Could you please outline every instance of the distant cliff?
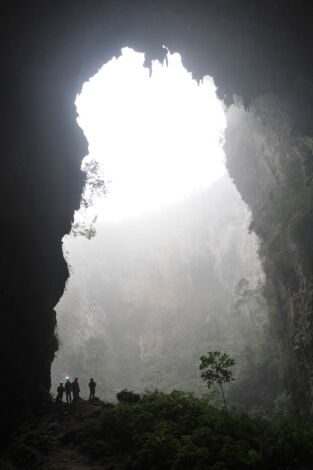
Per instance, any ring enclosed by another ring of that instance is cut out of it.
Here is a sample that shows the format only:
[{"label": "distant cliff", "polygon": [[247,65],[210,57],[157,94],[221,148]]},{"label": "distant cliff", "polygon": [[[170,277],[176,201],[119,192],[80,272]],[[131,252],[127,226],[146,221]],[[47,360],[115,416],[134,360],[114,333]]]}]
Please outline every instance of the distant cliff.
[{"label": "distant cliff", "polygon": [[[248,233],[250,213],[229,177],[225,175],[208,189],[200,191],[186,200],[141,218],[127,220],[117,223],[98,223],[95,238],[69,237],[63,243],[72,272],[65,292],[57,307],[60,348],[53,366],[53,392],[66,375],[79,376],[85,381],[89,375],[97,377],[99,396],[112,399],[117,389],[126,387],[138,391],[157,388],[164,391],[176,389],[198,393],[205,392],[198,370],[199,357],[208,350],[223,350],[234,356],[238,365],[236,372],[236,402],[251,411],[254,405],[268,412],[278,392],[275,371],[277,362],[273,356],[270,338],[266,337],[268,325],[268,309],[261,292],[264,276],[257,253],[258,241],[256,235]],[[269,362],[275,366],[269,371]],[[237,289],[240,282],[244,289]],[[254,365],[249,359],[254,356]]]}]

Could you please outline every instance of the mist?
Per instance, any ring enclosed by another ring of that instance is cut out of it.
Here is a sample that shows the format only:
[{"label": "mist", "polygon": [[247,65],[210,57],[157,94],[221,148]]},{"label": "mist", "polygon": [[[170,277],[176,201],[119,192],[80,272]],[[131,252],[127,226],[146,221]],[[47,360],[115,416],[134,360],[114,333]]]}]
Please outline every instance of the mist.
[{"label": "mist", "polygon": [[9,470],[83,468],[138,469],[312,469],[313,399],[313,125],[312,2],[149,1],[35,2],[3,2],[1,10],[2,119],[1,152],[3,216],[1,270],[1,417],[0,468]]},{"label": "mist", "polygon": [[[89,141],[89,154],[81,165],[87,176],[80,209],[76,213],[71,233],[63,239],[63,252],[71,273],[63,296],[57,306],[59,349],[52,368],[52,390],[67,376],[80,378],[83,397],[87,397],[87,382],[91,376],[96,378],[98,396],[107,400],[114,399],[118,391],[125,388],[139,392],[156,389],[166,392],[176,389],[192,392],[200,397],[208,391],[198,372],[199,356],[210,350],[224,351],[236,359],[236,383],[226,390],[235,404],[252,413],[269,412],[277,392],[277,369],[269,333],[268,308],[264,293],[264,275],[258,253],[258,237],[249,231],[251,215],[225,168],[223,147],[226,118],[223,106],[216,96],[214,81],[208,77],[203,83],[196,82],[184,68],[179,55],[167,53],[167,62],[152,63],[152,76],[144,66],[144,55],[125,48],[121,56],[104,65],[97,75],[86,83],[77,99],[78,121]],[[233,106],[229,112],[231,121],[241,119],[246,112]]]},{"label": "mist", "polygon": [[[82,382],[96,376],[99,396],[111,400],[119,390],[126,388],[138,391],[157,388],[164,391],[183,389],[200,395],[206,391],[197,369],[200,355],[207,350],[225,350],[236,358],[242,370],[237,382],[246,379],[245,369],[260,349],[259,336],[267,319],[266,303],[260,303],[263,274],[257,252],[258,244],[256,236],[248,232],[250,214],[229,177],[225,176],[208,189],[201,191],[186,200],[144,217],[116,223],[102,223],[97,226],[96,236],[89,240],[84,237],[70,237],[66,239],[65,248],[71,273],[65,293],[57,307],[61,347],[53,366],[53,380],[54,386],[67,375],[80,377]],[[248,313],[237,305],[240,294],[237,286],[243,278],[247,281],[246,290],[252,293],[249,300],[253,313]],[[258,327],[251,315],[257,316]]]}]

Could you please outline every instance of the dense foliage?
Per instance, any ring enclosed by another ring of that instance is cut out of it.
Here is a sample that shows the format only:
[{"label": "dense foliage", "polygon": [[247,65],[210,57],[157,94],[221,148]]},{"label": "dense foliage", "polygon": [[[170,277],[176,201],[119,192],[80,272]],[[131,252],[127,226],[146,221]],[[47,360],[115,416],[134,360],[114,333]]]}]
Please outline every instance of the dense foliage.
[{"label": "dense foliage", "polygon": [[291,469],[310,469],[313,456],[313,429],[301,427],[283,418],[272,420],[250,417],[235,412],[218,409],[212,406],[208,398],[197,399],[193,395],[176,391],[167,395],[156,391],[145,393],[136,404],[124,401],[118,404],[104,403],[97,400],[90,403],[82,401],[70,406],[58,404],[52,412],[38,423],[23,429],[16,435],[9,451],[0,463],[4,470],[24,469],[52,469],[67,468],[64,462],[68,461],[69,467],[79,463],[87,468],[92,468],[92,464],[100,463],[101,468],[137,470],[196,470]]}]

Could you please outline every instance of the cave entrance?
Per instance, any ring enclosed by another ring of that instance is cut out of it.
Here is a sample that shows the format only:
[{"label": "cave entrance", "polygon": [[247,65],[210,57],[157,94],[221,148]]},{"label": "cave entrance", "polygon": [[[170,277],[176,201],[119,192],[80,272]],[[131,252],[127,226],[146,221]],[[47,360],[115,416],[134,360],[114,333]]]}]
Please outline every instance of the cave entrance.
[{"label": "cave entrance", "polygon": [[144,54],[125,48],[119,58],[114,58],[102,67],[97,74],[85,83],[76,101],[79,123],[89,143],[89,154],[83,161],[82,168],[86,173],[86,184],[80,208],[76,213],[71,233],[63,239],[64,251],[71,273],[65,293],[57,307],[60,342],[60,350],[52,368],[53,387],[66,376],[79,376],[84,383],[91,377],[97,378],[99,396],[111,398],[124,387],[140,390],[158,387],[164,390],[176,388],[199,392],[204,391],[196,366],[201,353],[208,349],[219,349],[221,325],[217,323],[231,308],[235,286],[241,278],[257,279],[260,273],[255,236],[248,234],[249,213],[225,170],[223,146],[226,121],[223,105],[217,97],[213,78],[205,77],[199,84],[183,66],[180,54],[167,52],[165,63],[153,62],[150,70],[144,66]]},{"label": "cave entrance", "polygon": [[184,67],[178,53],[172,54],[168,51],[163,64],[156,60],[151,64],[151,70],[144,66],[145,55],[124,47],[119,58],[114,58],[102,67],[96,75],[83,85],[82,92],[77,98],[78,123],[83,130],[89,143],[89,155],[84,159],[83,168],[88,177],[82,205],[75,218],[78,224],[84,219],[93,220],[95,216],[102,221],[118,221],[132,217],[138,217],[179,201],[196,190],[206,188],[224,173],[224,155],[222,147],[226,121],[222,102],[216,96],[216,88],[212,79],[206,76],[199,84]]}]

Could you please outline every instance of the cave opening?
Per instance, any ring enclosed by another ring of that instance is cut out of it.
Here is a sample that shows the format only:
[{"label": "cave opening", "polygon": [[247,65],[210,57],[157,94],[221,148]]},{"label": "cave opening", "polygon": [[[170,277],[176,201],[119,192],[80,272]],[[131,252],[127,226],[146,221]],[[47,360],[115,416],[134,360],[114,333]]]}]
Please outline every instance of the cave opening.
[{"label": "cave opening", "polygon": [[182,200],[195,191],[207,187],[225,172],[224,152],[222,147],[226,122],[223,103],[217,98],[213,79],[207,76],[199,84],[184,67],[179,54],[167,52],[164,62],[152,61],[151,70],[144,66],[145,55],[125,47],[118,58],[114,58],[103,66],[96,75],[83,85],[81,94],[77,96],[76,103],[79,124],[89,143],[89,155],[83,160],[83,169],[87,174],[87,183],[80,210],[76,214],[76,224],[84,217],[91,221],[97,216],[100,220],[115,221],[141,216]]},{"label": "cave opening", "polygon": [[[140,390],[158,388],[167,391],[178,388],[201,394],[206,391],[197,372],[197,363],[202,352],[222,345],[236,355],[242,353],[242,323],[246,322],[244,349],[258,336],[243,306],[239,323],[234,318],[235,305],[238,300],[237,285],[244,279],[245,289],[253,292],[251,301],[257,311],[263,274],[257,252],[258,242],[255,236],[248,232],[250,213],[231,180],[225,167],[224,138],[227,121],[225,106],[217,97],[213,79],[207,75],[198,83],[184,67],[180,55],[167,52],[164,62],[153,61],[150,70],[145,65],[145,55],[125,47],[119,56],[106,63],[83,87],[76,100],[78,122],[88,141],[89,153],[83,160],[82,169],[86,174],[86,182],[79,210],[75,214],[71,233],[63,238],[64,254],[71,272],[65,292],[57,307],[60,348],[52,368],[52,387],[65,378],[79,376],[84,383],[91,376],[97,377],[99,396],[111,400],[122,387]],[[263,310],[256,313],[262,317],[261,326],[267,312]],[[187,352],[185,344],[192,344]]]},{"label": "cave opening", "polygon": [[[45,412],[57,382],[66,375],[79,376],[83,398],[91,374],[97,381],[97,396],[107,399],[125,386],[136,391],[157,388],[199,391],[198,358],[205,350],[220,349],[236,358],[235,380],[227,397],[232,405],[261,416],[296,417],[305,424],[312,422],[312,294],[313,250],[312,239],[313,202],[312,127],[312,2],[273,2],[265,6],[260,2],[173,2],[165,5],[152,2],[122,2],[65,2],[61,5],[9,2],[2,10],[2,154],[4,215],[2,272],[2,402],[11,404],[2,408],[2,426],[7,436],[19,423]],[[245,207],[226,173],[223,185],[217,180],[197,202],[191,197],[141,215],[107,220],[103,231],[89,198],[108,196],[111,187],[98,162],[84,161],[90,191],[83,198],[84,218],[77,212],[71,236],[64,240],[64,259],[61,240],[71,229],[74,211],[80,204],[85,173],[80,170],[82,158],[88,153],[86,140],[75,118],[75,92],[105,62],[118,55],[125,44],[146,52],[146,62],[163,57],[162,44],[181,53],[185,67],[200,81],[207,73],[214,78],[218,96],[228,107],[224,146],[228,171],[249,211]],[[266,421],[274,431],[272,457],[260,456],[260,463],[289,464],[276,457],[280,447],[276,417]],[[13,452],[41,459],[34,433],[34,452],[24,446],[32,440],[27,429]],[[51,390],[51,365],[58,346],[55,335],[56,313],[54,307],[62,296],[70,266],[71,273],[66,292],[57,308],[60,348],[53,370],[53,386]],[[259,437],[248,431],[250,444],[245,461],[255,460],[255,443],[262,448],[264,426]],[[48,420],[46,431],[39,422],[39,435],[66,436]],[[310,466],[311,452],[300,454],[301,464]],[[240,96],[245,108],[232,106],[234,95]],[[208,428],[209,435],[225,437],[215,426]],[[107,440],[101,438],[98,448],[106,454]],[[120,429],[111,434],[113,450]],[[140,220],[149,236],[144,236],[138,224]],[[214,465],[210,454],[203,466]],[[46,444],[42,448],[44,461],[48,452]],[[256,253],[259,248],[264,274]],[[107,419],[107,427],[112,431],[112,420]],[[79,433],[85,438],[84,428],[79,426]],[[247,235],[249,224],[255,235]],[[280,427],[284,437],[285,419]],[[105,243],[93,244],[100,237]],[[228,460],[224,455],[215,462]],[[55,441],[51,441],[53,459]]]}]

